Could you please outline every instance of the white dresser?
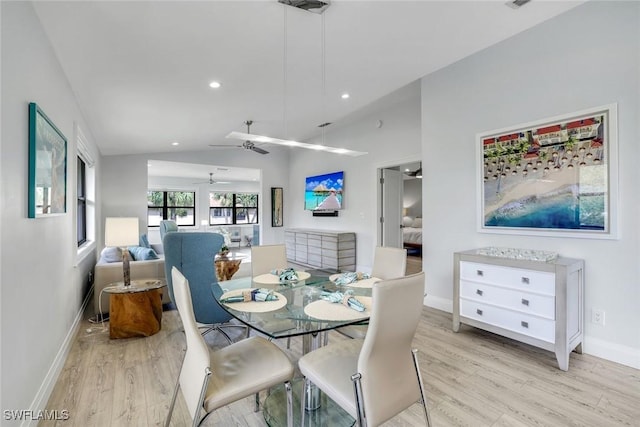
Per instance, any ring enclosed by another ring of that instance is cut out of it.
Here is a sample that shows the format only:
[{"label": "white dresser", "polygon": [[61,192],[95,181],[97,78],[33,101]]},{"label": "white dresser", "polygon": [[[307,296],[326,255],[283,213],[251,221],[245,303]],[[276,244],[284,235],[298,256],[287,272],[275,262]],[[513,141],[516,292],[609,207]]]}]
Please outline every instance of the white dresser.
[{"label": "white dresser", "polygon": [[285,234],[285,239],[287,258],[289,262],[309,267],[341,272],[350,271],[355,271],[356,265],[356,238],[355,233],[351,232],[308,229],[286,229]]},{"label": "white dresser", "polygon": [[569,355],[574,349],[580,354],[583,337],[584,261],[560,257],[549,262],[503,258],[481,254],[480,249],[454,253],[454,289],[453,330],[458,333],[461,323],[476,327],[554,352],[561,370],[568,371]]}]

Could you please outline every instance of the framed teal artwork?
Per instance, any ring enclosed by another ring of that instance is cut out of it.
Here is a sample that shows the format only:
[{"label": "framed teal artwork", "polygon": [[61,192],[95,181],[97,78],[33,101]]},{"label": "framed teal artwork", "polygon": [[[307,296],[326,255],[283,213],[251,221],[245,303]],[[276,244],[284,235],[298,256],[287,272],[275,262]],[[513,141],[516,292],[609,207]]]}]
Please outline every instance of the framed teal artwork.
[{"label": "framed teal artwork", "polygon": [[29,167],[28,190],[28,218],[35,218],[66,214],[67,145],[67,140],[62,133],[39,107],[36,103],[29,103]]}]

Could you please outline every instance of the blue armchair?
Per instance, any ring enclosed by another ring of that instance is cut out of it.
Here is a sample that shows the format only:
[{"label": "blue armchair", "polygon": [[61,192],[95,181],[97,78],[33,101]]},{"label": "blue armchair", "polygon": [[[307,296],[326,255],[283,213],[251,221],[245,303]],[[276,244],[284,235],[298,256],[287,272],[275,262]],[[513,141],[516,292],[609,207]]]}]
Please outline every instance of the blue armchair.
[{"label": "blue armchair", "polygon": [[170,232],[177,232],[178,230],[178,226],[175,221],[171,220],[163,220],[161,221],[160,222],[160,230],[159,228],[161,241],[163,241],[166,234]]},{"label": "blue armchair", "polygon": [[220,249],[224,242],[222,235],[216,233],[200,232],[189,232],[187,233],[167,233],[163,239],[166,277],[170,299],[175,303],[171,271],[174,266],[185,276],[189,283],[195,318],[202,328],[207,328],[203,335],[213,330],[219,331],[231,342],[230,337],[220,328],[224,326],[245,327],[238,325],[223,325],[233,317],[215,302],[214,296],[219,297],[223,292],[217,281],[214,264],[214,256]]}]

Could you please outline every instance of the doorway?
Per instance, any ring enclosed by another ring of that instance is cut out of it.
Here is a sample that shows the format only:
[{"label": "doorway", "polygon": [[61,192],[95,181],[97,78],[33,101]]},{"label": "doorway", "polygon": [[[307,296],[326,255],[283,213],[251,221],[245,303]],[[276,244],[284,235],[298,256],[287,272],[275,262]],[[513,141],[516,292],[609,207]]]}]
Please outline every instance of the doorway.
[{"label": "doorway", "polygon": [[405,161],[387,166],[385,165],[378,167],[377,174],[378,184],[378,211],[379,215],[378,230],[378,245],[405,248],[410,256],[420,257],[422,252],[422,183],[421,164],[419,159],[409,159]]}]

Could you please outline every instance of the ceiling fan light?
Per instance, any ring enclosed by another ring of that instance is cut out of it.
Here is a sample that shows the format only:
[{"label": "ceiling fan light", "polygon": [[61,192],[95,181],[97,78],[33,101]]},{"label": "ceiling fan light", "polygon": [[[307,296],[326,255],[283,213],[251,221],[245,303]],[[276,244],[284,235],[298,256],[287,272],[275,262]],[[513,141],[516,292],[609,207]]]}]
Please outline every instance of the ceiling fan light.
[{"label": "ceiling fan light", "polygon": [[253,140],[256,142],[269,143],[273,141],[274,139],[270,137],[264,136],[258,136]]}]

